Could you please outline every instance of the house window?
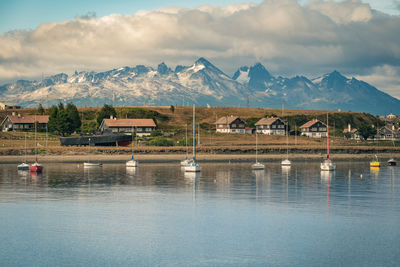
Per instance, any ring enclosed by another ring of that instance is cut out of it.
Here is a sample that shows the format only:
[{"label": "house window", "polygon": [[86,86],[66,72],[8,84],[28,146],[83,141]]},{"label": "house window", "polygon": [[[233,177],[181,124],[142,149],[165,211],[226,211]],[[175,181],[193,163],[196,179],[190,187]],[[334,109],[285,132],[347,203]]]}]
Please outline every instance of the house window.
[{"label": "house window", "polygon": [[311,131],[317,131],[317,127],[313,127],[312,126]]},{"label": "house window", "polygon": [[275,129],[276,127],[276,125],[272,125],[272,128]]},{"label": "house window", "polygon": [[244,127],[244,124],[240,124],[239,127],[242,128]]},{"label": "house window", "polygon": [[151,132],[152,130],[152,128],[146,128],[146,132]]},{"label": "house window", "polygon": [[326,127],[322,127],[321,126],[320,131],[326,131],[328,129]]},{"label": "house window", "polygon": [[236,128],[236,124],[232,124],[232,128]]},{"label": "house window", "polygon": [[219,127],[223,128],[221,127],[225,126],[223,124],[219,124]]}]

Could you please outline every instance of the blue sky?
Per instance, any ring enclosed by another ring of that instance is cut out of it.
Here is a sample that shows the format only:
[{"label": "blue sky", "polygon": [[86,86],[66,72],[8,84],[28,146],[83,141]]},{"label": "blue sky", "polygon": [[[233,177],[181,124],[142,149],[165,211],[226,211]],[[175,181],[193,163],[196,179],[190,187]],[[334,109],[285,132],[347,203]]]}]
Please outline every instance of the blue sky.
[{"label": "blue sky", "polygon": [[[103,71],[124,66],[146,65],[155,66],[163,61],[171,67],[192,64],[198,57],[205,57],[227,74],[232,75],[239,67],[260,62],[275,76],[304,75],[311,79],[336,70],[347,76],[361,79],[400,99],[400,0],[348,0],[344,1],[302,0],[258,0],[250,2],[239,0],[213,0],[211,5],[206,6],[209,0],[186,1],[180,0],[161,1],[137,0],[130,1],[114,0],[67,1],[35,0],[0,0],[0,85],[19,79],[38,79],[42,74],[51,75],[63,72],[68,74],[83,70]],[[96,13],[95,17],[85,15]]]},{"label": "blue sky", "polygon": [[[255,0],[250,1],[242,0],[181,0],[170,0],[166,1],[158,0],[134,0],[130,1],[122,0],[67,0],[63,1],[55,0],[0,0],[0,34],[11,30],[20,29],[32,29],[38,26],[40,23],[69,20],[75,17],[85,15],[93,12],[99,17],[105,16],[112,13],[125,14],[132,14],[140,10],[152,10],[164,7],[173,6],[177,6],[191,8],[205,4],[220,5],[224,6],[230,4],[234,4],[250,2],[259,3],[263,1]],[[399,14],[400,1],[388,0],[370,0],[362,2],[370,4],[372,8],[376,9],[389,14]],[[303,4],[309,0],[300,0],[299,2]]]}]

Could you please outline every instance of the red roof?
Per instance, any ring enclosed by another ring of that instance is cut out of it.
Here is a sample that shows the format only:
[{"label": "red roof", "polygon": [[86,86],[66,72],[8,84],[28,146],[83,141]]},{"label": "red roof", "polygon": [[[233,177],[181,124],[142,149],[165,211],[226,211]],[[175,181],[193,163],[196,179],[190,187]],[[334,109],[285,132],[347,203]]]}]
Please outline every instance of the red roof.
[{"label": "red roof", "polygon": [[21,114],[20,116],[14,115],[8,115],[8,118],[15,124],[25,124],[32,123],[32,124],[36,121],[39,123],[48,123],[49,117],[49,115],[27,115]]},{"label": "red roof", "polygon": [[[299,127],[302,128],[308,128],[314,125],[315,123],[320,122],[320,121],[316,119],[312,119],[314,120],[309,121],[301,126]],[[321,122],[324,126],[325,124]]]},{"label": "red roof", "polygon": [[156,127],[156,125],[153,120],[154,119],[104,119],[103,123],[107,125],[109,127]]}]

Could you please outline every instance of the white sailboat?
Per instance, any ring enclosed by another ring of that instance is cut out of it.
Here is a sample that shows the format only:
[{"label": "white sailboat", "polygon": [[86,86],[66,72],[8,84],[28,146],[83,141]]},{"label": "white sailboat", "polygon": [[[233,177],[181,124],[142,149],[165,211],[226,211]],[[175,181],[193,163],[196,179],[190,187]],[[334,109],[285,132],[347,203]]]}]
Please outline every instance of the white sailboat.
[{"label": "white sailboat", "polygon": [[133,148],[134,140],[133,129],[132,131],[132,153],[131,158],[130,160],[126,162],[126,167],[136,167],[138,166],[138,162],[134,159],[134,155]]},{"label": "white sailboat", "polygon": [[88,161],[83,163],[83,166],[86,167],[101,167],[102,165],[101,163],[91,162],[90,161],[90,141],[91,141],[89,137],[88,152]]},{"label": "white sailboat", "polygon": [[23,163],[22,163],[17,166],[17,170],[21,171],[28,170],[29,170],[29,166],[26,162],[27,151],[26,150],[27,145],[26,138],[26,132],[25,134],[25,155]]},{"label": "white sailboat", "polygon": [[188,130],[187,127],[187,123],[186,125],[186,135],[185,139],[186,149],[186,155],[185,159],[180,162],[180,163],[182,167],[186,166],[190,164],[192,160],[190,158],[189,160],[188,153],[188,140],[187,136],[188,138],[187,134]]},{"label": "white sailboat", "polygon": [[327,115],[327,158],[322,162],[320,166],[322,172],[323,171],[334,171],[336,167],[336,165],[331,161],[330,156],[329,136],[329,124],[328,113]]},{"label": "white sailboat", "polygon": [[288,130],[288,125],[286,125],[286,138],[287,154],[286,152],[287,156],[286,159],[282,160],[281,165],[284,166],[291,166],[291,162],[288,158],[289,145],[288,144],[288,136],[289,134],[287,128]]},{"label": "white sailboat", "polygon": [[265,168],[264,164],[258,162],[258,140],[257,129],[256,131],[256,162],[251,166],[253,170],[261,170]]},{"label": "white sailboat", "polygon": [[195,107],[193,104],[193,159],[189,164],[184,167],[185,172],[200,172],[201,170],[201,166],[198,165],[196,161],[196,141],[195,118]]}]

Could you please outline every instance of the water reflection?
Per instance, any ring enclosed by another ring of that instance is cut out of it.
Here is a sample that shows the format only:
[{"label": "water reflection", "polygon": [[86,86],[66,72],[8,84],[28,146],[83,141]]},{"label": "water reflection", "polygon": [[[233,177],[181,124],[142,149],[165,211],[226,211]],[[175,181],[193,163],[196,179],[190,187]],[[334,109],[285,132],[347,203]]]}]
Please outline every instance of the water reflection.
[{"label": "water reflection", "polygon": [[135,175],[137,171],[137,167],[126,167],[126,174],[129,176],[133,176]]},{"label": "water reflection", "polygon": [[377,179],[378,178],[379,178],[380,167],[370,167],[370,172],[373,177]]}]

